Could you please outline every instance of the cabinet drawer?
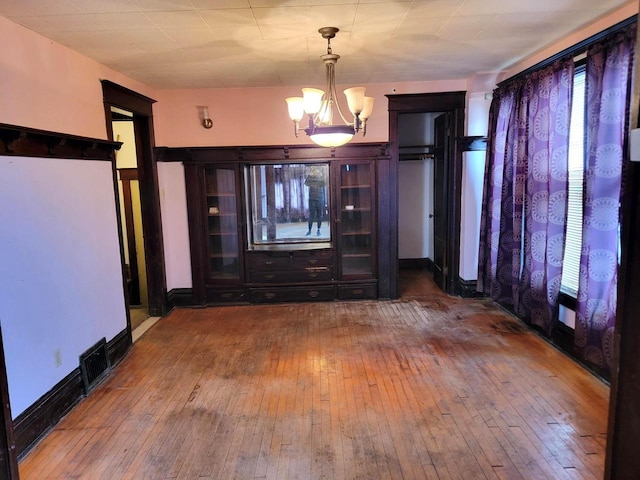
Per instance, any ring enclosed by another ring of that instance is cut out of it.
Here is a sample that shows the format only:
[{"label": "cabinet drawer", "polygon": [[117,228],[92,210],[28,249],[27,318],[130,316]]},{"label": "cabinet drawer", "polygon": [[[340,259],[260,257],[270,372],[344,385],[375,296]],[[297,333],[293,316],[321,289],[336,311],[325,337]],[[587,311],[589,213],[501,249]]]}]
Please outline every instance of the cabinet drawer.
[{"label": "cabinet drawer", "polygon": [[256,288],[250,289],[250,298],[252,303],[265,303],[288,302],[321,301],[329,301],[335,299],[335,290],[333,286],[322,285],[324,286],[294,287],[264,288]]},{"label": "cabinet drawer", "polygon": [[207,288],[206,293],[206,297],[207,303],[240,303],[248,301],[246,291],[247,290],[238,288],[234,289],[226,288]]},{"label": "cabinet drawer", "polygon": [[338,285],[338,298],[342,300],[355,299],[377,299],[377,285],[374,283],[368,283],[366,284],[356,284]]},{"label": "cabinet drawer", "polygon": [[289,270],[279,271],[248,271],[248,281],[251,283],[272,283],[276,284],[306,282],[331,281],[333,278],[332,269],[328,267],[309,267],[305,268],[293,268]]},{"label": "cabinet drawer", "polygon": [[291,257],[289,253],[265,253],[261,252],[257,253],[253,252],[249,252],[247,256],[249,268],[252,271],[277,270],[282,270],[288,268],[292,262]]},{"label": "cabinet drawer", "polygon": [[333,265],[334,259],[333,250],[327,249],[322,250],[296,251],[293,256],[293,265],[296,267],[306,268],[307,267],[320,267],[324,266],[329,267]]}]

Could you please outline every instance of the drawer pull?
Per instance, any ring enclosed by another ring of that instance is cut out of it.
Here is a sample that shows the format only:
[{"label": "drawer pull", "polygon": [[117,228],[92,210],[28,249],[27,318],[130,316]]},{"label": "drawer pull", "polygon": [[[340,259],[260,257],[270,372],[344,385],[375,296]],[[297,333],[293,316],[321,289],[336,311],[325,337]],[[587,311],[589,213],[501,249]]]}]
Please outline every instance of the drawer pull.
[{"label": "drawer pull", "polygon": [[275,276],[274,274],[267,274],[263,277],[267,280],[270,280],[276,277]]},{"label": "drawer pull", "polygon": [[310,278],[317,278],[318,276],[318,274],[316,273],[309,273],[308,276]]},{"label": "drawer pull", "polygon": [[221,298],[226,299],[232,298],[232,293],[228,292],[227,293],[223,293],[221,294]]},{"label": "drawer pull", "polygon": [[351,292],[355,295],[359,295],[363,294],[363,290],[361,289],[355,289]]},{"label": "drawer pull", "polygon": [[265,293],[264,296],[266,299],[271,300],[275,298],[276,294],[274,293],[268,292],[270,293]]},{"label": "drawer pull", "polygon": [[310,264],[314,265],[319,262],[318,261],[317,259],[311,259],[307,262]]},{"label": "drawer pull", "polygon": [[320,292],[316,291],[309,291],[308,294],[311,298],[317,298],[320,294]]},{"label": "drawer pull", "polygon": [[273,265],[274,262],[271,260],[267,260],[263,262],[265,266],[266,265],[268,266]]}]

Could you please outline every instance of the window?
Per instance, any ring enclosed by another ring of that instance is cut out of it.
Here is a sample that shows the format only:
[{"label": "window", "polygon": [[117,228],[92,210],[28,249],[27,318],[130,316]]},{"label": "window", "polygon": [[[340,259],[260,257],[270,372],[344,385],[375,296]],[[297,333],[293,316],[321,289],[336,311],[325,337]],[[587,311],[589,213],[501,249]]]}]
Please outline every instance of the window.
[{"label": "window", "polygon": [[578,289],[582,234],[583,204],[583,186],[585,166],[584,148],[585,104],[585,80],[586,76],[585,65],[575,67],[570,130],[568,169],[568,210],[566,239],[564,257],[561,291],[575,299]]}]

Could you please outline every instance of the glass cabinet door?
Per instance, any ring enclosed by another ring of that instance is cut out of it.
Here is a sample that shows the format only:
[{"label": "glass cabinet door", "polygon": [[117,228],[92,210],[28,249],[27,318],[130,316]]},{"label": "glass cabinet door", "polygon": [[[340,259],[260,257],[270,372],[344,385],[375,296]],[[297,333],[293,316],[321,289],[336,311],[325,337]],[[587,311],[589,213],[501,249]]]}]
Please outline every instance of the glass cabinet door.
[{"label": "glass cabinet door", "polygon": [[340,261],[341,275],[342,279],[355,278],[368,278],[374,276],[374,244],[373,206],[372,175],[372,166],[368,163],[351,163],[340,165],[338,188],[339,188],[340,230]]},{"label": "glass cabinet door", "polygon": [[205,168],[205,177],[207,220],[206,230],[208,262],[207,283],[232,283],[240,280],[239,237],[238,212],[237,171],[234,167],[213,166]]}]

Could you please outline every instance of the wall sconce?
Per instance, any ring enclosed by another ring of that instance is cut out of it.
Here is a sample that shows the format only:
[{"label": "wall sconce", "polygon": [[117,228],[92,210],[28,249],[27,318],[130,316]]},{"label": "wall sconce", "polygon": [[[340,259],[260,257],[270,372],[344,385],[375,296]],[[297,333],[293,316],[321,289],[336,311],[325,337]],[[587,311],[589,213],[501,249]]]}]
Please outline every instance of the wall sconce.
[{"label": "wall sconce", "polygon": [[211,129],[213,125],[213,123],[209,115],[208,108],[208,106],[199,106],[198,109],[201,112],[202,124],[205,129]]}]

